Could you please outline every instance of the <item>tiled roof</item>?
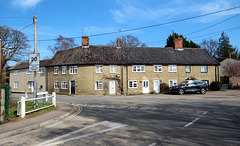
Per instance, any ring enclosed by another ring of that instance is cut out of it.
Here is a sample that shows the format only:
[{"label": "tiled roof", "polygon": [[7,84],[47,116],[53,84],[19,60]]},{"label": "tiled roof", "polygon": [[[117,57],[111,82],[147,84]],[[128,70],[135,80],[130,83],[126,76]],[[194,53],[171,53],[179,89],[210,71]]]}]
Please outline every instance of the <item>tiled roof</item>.
[{"label": "tiled roof", "polygon": [[219,62],[214,59],[205,49],[182,49],[176,50],[172,48],[164,48],[142,47],[121,47],[121,48],[105,46],[89,46],[89,48],[78,47],[61,51],[58,51],[46,66],[68,65],[89,64],[166,64],[189,65],[219,65]]},{"label": "tiled roof", "polygon": [[[27,61],[23,62],[20,62],[14,66],[9,69],[12,70],[25,69],[29,68],[29,62]],[[40,60],[40,67],[44,67],[49,63],[50,59],[46,59],[44,60]]]}]

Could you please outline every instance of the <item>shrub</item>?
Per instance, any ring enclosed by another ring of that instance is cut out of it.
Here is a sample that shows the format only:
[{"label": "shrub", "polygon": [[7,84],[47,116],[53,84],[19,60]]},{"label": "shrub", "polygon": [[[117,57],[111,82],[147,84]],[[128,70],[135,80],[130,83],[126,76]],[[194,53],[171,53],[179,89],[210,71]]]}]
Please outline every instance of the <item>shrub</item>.
[{"label": "shrub", "polygon": [[150,94],[155,94],[157,92],[155,91],[151,91]]},{"label": "shrub", "polygon": [[220,91],[222,87],[222,83],[218,81],[213,81],[210,85],[210,89],[214,91]]},{"label": "shrub", "polygon": [[197,80],[197,78],[192,76],[190,77],[189,77],[185,80]]},{"label": "shrub", "polygon": [[169,90],[169,85],[166,83],[161,83],[160,86],[160,92],[163,93],[169,92],[170,88]]}]

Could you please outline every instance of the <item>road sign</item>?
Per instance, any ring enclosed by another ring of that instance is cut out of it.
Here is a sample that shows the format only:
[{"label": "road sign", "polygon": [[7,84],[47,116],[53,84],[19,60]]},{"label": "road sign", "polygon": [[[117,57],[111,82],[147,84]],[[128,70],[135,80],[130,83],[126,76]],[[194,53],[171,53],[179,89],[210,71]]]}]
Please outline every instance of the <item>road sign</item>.
[{"label": "road sign", "polygon": [[40,54],[38,53],[32,53],[34,54],[29,54],[29,70],[30,72],[35,71],[39,71]]}]

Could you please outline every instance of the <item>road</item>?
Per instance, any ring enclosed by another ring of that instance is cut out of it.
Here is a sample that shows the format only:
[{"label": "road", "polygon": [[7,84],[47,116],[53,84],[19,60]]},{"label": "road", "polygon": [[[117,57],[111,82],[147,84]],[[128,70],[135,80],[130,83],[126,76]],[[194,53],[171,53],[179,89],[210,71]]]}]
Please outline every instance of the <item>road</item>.
[{"label": "road", "polygon": [[[210,92],[204,95],[196,94],[187,94],[182,96],[178,95],[166,95],[160,94],[156,95],[124,96],[80,97],[58,95],[58,102],[66,102],[76,104],[79,108],[79,113],[65,120],[43,128],[35,130],[12,137],[0,141],[0,145],[139,145],[147,146],[164,145],[240,145],[240,91],[239,91],[215,92]],[[16,97],[20,95],[15,94],[11,97]]]}]

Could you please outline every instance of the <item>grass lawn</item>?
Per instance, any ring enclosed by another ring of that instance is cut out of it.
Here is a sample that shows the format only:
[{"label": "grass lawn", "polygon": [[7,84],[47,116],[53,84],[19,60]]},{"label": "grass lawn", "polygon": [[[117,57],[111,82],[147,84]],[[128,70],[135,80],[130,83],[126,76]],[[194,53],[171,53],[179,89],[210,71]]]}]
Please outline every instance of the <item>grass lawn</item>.
[{"label": "grass lawn", "polygon": [[[0,124],[5,124],[3,123],[9,122],[21,120],[21,119],[17,114],[17,101],[10,99],[9,102],[9,112],[8,121],[2,122],[0,120]],[[29,118],[34,116],[42,114],[46,112],[54,110],[56,108],[53,106],[46,108],[38,111],[26,114],[25,118]],[[30,111],[34,109],[33,106],[33,101],[26,101],[26,112]],[[42,103],[38,102],[38,107],[36,107],[36,109],[39,108],[51,105],[51,103],[46,102],[45,105]],[[21,104],[20,105],[21,107]]]}]

